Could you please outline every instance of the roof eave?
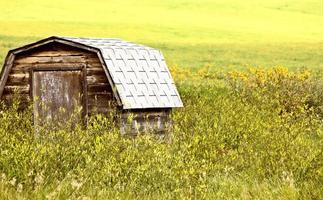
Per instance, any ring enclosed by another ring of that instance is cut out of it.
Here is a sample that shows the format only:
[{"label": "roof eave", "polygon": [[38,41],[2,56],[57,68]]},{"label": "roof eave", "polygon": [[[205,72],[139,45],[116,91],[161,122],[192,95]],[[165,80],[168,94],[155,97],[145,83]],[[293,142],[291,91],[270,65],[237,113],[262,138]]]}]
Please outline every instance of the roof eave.
[{"label": "roof eave", "polygon": [[156,107],[151,106],[149,107],[128,107],[124,106],[123,105],[122,110],[135,110],[150,109],[171,109],[182,108],[185,106],[181,105],[177,105],[179,106],[170,106],[160,107],[162,106]]}]

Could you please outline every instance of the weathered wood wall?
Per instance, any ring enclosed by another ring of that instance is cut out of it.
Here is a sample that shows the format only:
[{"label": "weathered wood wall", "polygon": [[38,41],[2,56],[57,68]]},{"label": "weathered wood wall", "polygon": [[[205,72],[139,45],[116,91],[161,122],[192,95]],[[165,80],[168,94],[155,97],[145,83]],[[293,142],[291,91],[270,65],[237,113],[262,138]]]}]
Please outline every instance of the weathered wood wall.
[{"label": "weathered wood wall", "polygon": [[95,53],[90,52],[58,43],[51,43],[31,51],[17,56],[13,63],[13,66],[11,70],[1,99],[10,104],[14,97],[14,93],[22,102],[26,102],[30,99],[31,85],[30,86],[31,80],[30,74],[32,69],[57,67],[68,68],[82,67],[86,65],[87,95],[88,114],[91,115],[97,113],[101,113],[106,114],[114,108],[115,101],[113,97],[112,90],[99,59]]},{"label": "weathered wood wall", "polygon": [[158,134],[163,134],[168,131],[171,126],[170,114],[170,110],[172,109],[145,109],[143,110],[134,110],[122,111],[121,116],[121,132],[124,133],[129,133],[133,135],[137,135],[138,133],[149,132],[154,132]]}]

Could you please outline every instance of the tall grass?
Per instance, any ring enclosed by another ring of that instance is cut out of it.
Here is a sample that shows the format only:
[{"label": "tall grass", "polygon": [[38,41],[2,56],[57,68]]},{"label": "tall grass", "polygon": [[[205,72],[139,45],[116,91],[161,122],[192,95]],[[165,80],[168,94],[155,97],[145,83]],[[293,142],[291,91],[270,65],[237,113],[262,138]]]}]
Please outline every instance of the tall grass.
[{"label": "tall grass", "polygon": [[[171,142],[160,140],[147,133],[139,135],[136,139],[121,136],[112,121],[102,115],[92,118],[86,131],[81,127],[67,128],[60,130],[38,130],[36,135],[32,124],[30,112],[16,112],[15,106],[0,112],[0,198],[57,199],[76,198],[99,199],[132,198],[145,199],[181,199],[185,198],[208,199],[321,199],[323,194],[322,189],[322,148],[323,134],[322,111],[321,87],[313,87],[322,83],[322,76],[304,72],[289,72],[281,68],[271,70],[253,71],[244,73],[216,74],[201,70],[198,75],[186,76],[184,71],[173,69],[185,107],[172,113],[173,125]],[[293,109],[289,109],[283,98],[295,102]],[[286,89],[294,95],[289,98],[285,96]]]}]

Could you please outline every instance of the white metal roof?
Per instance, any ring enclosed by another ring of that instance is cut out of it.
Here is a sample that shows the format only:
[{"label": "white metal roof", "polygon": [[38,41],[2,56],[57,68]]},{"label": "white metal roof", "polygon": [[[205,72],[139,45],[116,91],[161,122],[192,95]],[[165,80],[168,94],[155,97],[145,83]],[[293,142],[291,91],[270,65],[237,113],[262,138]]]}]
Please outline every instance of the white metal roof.
[{"label": "white metal roof", "polygon": [[99,49],[108,70],[121,100],[124,109],[160,108],[184,107],[179,95],[172,77],[166,64],[164,57],[160,51],[149,47],[128,42],[118,39],[84,38],[62,37],[62,39]]}]

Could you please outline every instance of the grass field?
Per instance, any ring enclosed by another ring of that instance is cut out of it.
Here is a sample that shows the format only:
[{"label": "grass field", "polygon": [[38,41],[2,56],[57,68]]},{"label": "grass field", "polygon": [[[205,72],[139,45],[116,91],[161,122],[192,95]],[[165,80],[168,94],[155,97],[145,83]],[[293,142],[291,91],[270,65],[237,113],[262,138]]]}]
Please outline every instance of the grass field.
[{"label": "grass field", "polygon": [[[323,0],[225,0],[165,0],[161,1],[149,0],[80,0],[76,1],[0,0],[0,64],[9,49],[52,35],[119,38],[159,48],[165,55],[185,105],[184,109],[177,109],[172,113],[173,123],[171,142],[158,140],[149,134],[143,134],[134,140],[121,136],[110,119],[101,116],[91,119],[87,130],[78,127],[56,130],[38,129],[36,138],[31,112],[16,112],[16,107],[0,110],[0,199],[194,199],[323,199]],[[246,69],[251,66],[259,68]]]},{"label": "grass field", "polygon": [[169,63],[178,65],[182,67],[195,69],[209,64],[214,68],[229,69],[242,68],[247,65],[269,67],[276,65],[283,65],[293,69],[303,67],[319,69],[323,67],[323,3],[319,0],[294,0],[250,1],[228,0],[230,1],[210,0],[194,1],[190,0],[162,1],[150,1],[146,0],[140,1],[131,0],[121,1],[112,0],[108,1],[98,0],[88,1],[84,0],[72,1],[59,0],[54,2],[30,0],[24,1],[12,1],[0,0],[1,9],[0,18],[0,63],[8,49],[46,36],[55,35],[102,37],[114,37],[145,44],[160,48],[166,56]]}]

